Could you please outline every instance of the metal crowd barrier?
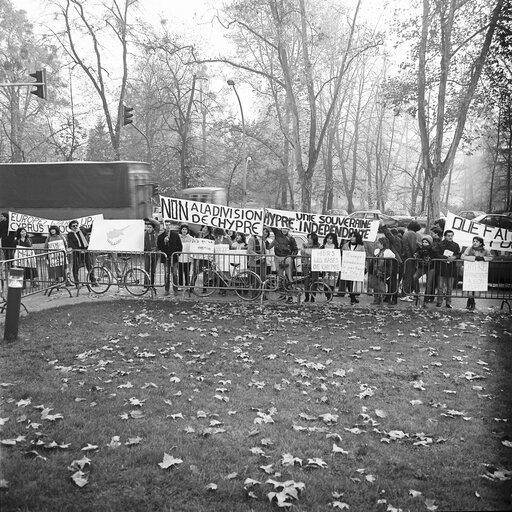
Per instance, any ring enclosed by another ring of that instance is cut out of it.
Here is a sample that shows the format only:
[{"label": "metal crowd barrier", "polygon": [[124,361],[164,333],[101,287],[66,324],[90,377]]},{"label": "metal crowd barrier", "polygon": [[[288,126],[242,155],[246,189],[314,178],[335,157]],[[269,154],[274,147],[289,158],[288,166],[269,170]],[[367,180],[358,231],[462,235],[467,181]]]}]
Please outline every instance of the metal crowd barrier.
[{"label": "metal crowd barrier", "polygon": [[[414,259],[409,259],[404,262],[404,282],[408,271],[412,277],[412,289],[403,289],[403,293],[414,297],[415,301],[434,302],[439,303],[447,298],[443,291],[448,285],[451,290],[451,298],[478,298],[493,300],[502,300],[501,309],[505,304],[511,312],[512,292],[512,256],[496,256],[489,263],[489,269],[487,277],[487,289],[480,291],[463,290],[464,266],[467,261],[459,259],[454,260],[450,272],[444,259],[435,259],[427,261]],[[447,282],[447,278],[451,278],[451,282]]]},{"label": "metal crowd barrier", "polygon": [[23,286],[21,294],[22,298],[39,293],[51,294],[53,290],[60,287],[64,287],[67,283],[67,269],[68,265],[66,251],[49,251],[45,249],[30,248],[17,249],[13,251],[14,258],[0,261],[0,297],[3,303],[0,307],[2,312],[7,298],[7,285],[10,268],[18,268],[23,269]]},{"label": "metal crowd barrier", "polygon": [[[7,278],[10,267],[24,268],[24,285],[22,297],[42,292],[49,294],[63,287],[71,296],[70,288],[76,287],[77,295],[85,286],[90,293],[101,294],[116,286],[136,296],[142,296],[149,292],[154,296],[162,295],[166,290],[187,296],[207,297],[212,295],[232,293],[245,300],[277,300],[290,299],[300,301],[328,302],[338,296],[347,296],[356,304],[360,295],[371,295],[376,306],[383,303],[396,304],[399,296],[405,294],[414,298],[415,302],[437,302],[443,299],[440,292],[442,268],[446,260],[422,260],[408,259],[401,265],[393,258],[366,257],[364,280],[355,282],[340,280],[338,272],[312,271],[310,259],[304,256],[290,256],[280,264],[274,255],[249,255],[235,251],[215,253],[182,252],[175,254],[177,264],[167,263],[163,252],[125,253],[107,253],[88,251],[50,251],[34,248],[18,251],[12,259],[0,261],[1,300],[5,302],[7,295]],[[462,287],[464,260],[455,260],[451,298],[465,298],[476,297],[499,300],[511,310],[512,292],[512,257],[497,257],[490,262],[487,289],[480,292],[463,291]]]}]

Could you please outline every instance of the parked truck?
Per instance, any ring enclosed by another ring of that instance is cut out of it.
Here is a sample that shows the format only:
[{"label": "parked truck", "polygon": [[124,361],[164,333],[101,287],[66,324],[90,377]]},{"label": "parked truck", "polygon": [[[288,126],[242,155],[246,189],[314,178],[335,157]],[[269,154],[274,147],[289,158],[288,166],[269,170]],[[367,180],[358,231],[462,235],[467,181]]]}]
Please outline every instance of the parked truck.
[{"label": "parked truck", "polygon": [[105,162],[73,161],[52,163],[8,163],[0,164],[0,211],[19,213],[50,220],[65,220],[99,214],[103,214],[105,219],[125,219],[151,217],[153,185],[151,180],[148,163],[123,161]]}]

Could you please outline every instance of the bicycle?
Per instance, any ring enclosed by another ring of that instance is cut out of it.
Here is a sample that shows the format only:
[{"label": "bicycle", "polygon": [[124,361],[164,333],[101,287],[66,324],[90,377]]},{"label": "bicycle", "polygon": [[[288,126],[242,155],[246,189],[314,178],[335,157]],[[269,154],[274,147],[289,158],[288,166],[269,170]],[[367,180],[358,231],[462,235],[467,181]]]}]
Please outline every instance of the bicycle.
[{"label": "bicycle", "polygon": [[[285,271],[283,275],[277,274],[270,275],[263,284],[263,291],[264,297],[272,301],[287,300],[296,295],[299,299],[304,292],[315,298],[315,302],[331,302],[334,292],[332,287],[321,278],[311,282],[308,275],[294,276],[291,281]],[[284,271],[288,263],[285,263],[286,259],[278,265]],[[306,281],[310,281],[307,290],[306,288]]]},{"label": "bicycle", "polygon": [[143,268],[130,266],[131,256],[122,256],[116,257],[112,254],[102,254],[97,256],[95,266],[92,267],[88,274],[88,282],[95,282],[94,286],[89,285],[89,290],[96,294],[103,294],[107,292],[115,281],[118,287],[124,286],[129,293],[135,296],[142,296],[146,294],[151,287],[149,274]]},{"label": "bicycle", "polygon": [[230,289],[234,289],[235,293],[242,299],[248,301],[256,300],[261,294],[262,282],[260,276],[254,272],[249,270],[240,270],[240,263],[233,263],[229,264],[233,267],[232,273],[220,270],[214,261],[209,261],[206,265],[195,271],[192,277],[191,290],[196,296],[205,297],[212,295],[216,290],[227,291],[222,288]]}]

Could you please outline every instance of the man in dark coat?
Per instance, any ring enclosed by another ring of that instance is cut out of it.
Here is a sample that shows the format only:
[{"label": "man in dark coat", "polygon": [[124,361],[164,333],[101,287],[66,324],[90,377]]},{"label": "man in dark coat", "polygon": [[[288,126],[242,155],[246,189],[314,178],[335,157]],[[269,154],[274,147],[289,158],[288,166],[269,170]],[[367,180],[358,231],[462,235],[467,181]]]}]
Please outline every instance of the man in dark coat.
[{"label": "man in dark coat", "polygon": [[164,265],[165,271],[165,290],[164,295],[167,296],[169,295],[171,275],[173,276],[173,289],[175,296],[178,292],[177,281],[178,253],[182,252],[183,247],[181,239],[177,231],[172,229],[172,223],[169,219],[164,222],[164,231],[157,237],[157,247],[160,252],[165,253],[161,255],[161,260]]},{"label": "man in dark coat", "polygon": [[454,233],[452,230],[445,230],[443,239],[434,249],[434,255],[436,259],[444,260],[439,262],[439,282],[437,300],[436,306],[441,306],[443,298],[445,299],[447,308],[451,309],[452,291],[457,278],[457,266],[455,260],[460,257],[460,247],[457,243],[453,241]]},{"label": "man in dark coat", "polygon": [[3,211],[0,215],[0,232],[1,246],[4,252],[5,259],[11,259],[14,257],[15,247],[15,232],[9,232],[8,217],[8,213]]},{"label": "man in dark coat", "polygon": [[[78,273],[80,268],[85,266],[89,274],[92,267],[92,261],[91,254],[87,251],[89,242],[88,237],[89,232],[83,228],[79,227],[79,224],[77,220],[72,220],[68,226],[70,231],[67,235],[68,248],[72,250],[72,273],[74,282],[78,285],[79,281]],[[91,276],[92,285],[97,284],[94,276]]]}]

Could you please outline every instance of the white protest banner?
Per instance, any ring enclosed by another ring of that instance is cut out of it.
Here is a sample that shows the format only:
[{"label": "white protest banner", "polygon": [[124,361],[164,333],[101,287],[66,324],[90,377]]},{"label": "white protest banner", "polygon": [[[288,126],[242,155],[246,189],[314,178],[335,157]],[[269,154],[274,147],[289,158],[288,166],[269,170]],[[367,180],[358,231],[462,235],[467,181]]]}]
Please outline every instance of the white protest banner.
[{"label": "white protest banner", "polygon": [[48,226],[55,225],[59,227],[61,233],[68,233],[69,229],[68,224],[73,220],[77,220],[81,228],[89,229],[96,220],[103,220],[103,214],[99,214],[67,220],[54,220],[42,218],[15,212],[9,212],[9,231],[16,231],[19,227],[24,227],[28,233],[35,234],[48,234]]},{"label": "white protest banner", "polygon": [[88,249],[92,251],[117,252],[144,252],[144,220],[132,219],[122,220],[118,219],[112,220],[103,220],[95,221],[92,230]]},{"label": "white protest banner", "polygon": [[65,251],[63,252],[59,252],[53,253],[49,255],[49,267],[57,267],[65,265],[65,252],[66,248],[63,240],[48,241],[48,251]]},{"label": "white protest banner", "polygon": [[485,261],[464,261],[463,284],[463,291],[487,291],[488,287],[488,282],[489,262]]},{"label": "white protest banner", "polygon": [[175,198],[161,196],[161,214],[163,220],[172,220],[174,221],[222,228],[226,230],[231,230],[248,235],[250,234],[260,236],[262,235],[263,227],[264,209],[249,209],[229,207],[227,206]]},{"label": "white protest banner", "polygon": [[341,270],[341,253],[339,249],[312,249],[311,258],[311,265],[312,271],[316,271],[337,272]]},{"label": "white protest banner", "polygon": [[350,281],[364,281],[365,272],[366,254],[364,251],[356,251],[344,250],[342,253],[341,270],[340,279]]},{"label": "white protest banner", "polygon": [[214,253],[214,240],[207,239],[201,238],[193,238],[189,244],[190,252],[194,254],[192,254],[192,258],[197,259],[205,259],[203,255],[209,255]]},{"label": "white protest banner", "polygon": [[276,228],[289,227],[293,232],[306,234],[313,232],[322,237],[330,233],[336,233],[338,239],[348,239],[350,231],[359,231],[364,241],[375,241],[376,239],[379,226],[379,221],[354,218],[346,216],[327,215],[287,211],[283,210],[266,209],[265,221],[265,225]]},{"label": "white protest banner", "polygon": [[17,246],[14,255],[14,259],[19,260],[15,262],[15,266],[24,268],[28,268],[28,267],[32,268],[36,267],[36,263],[34,250],[30,248],[26,248],[25,246]]},{"label": "white protest banner", "polygon": [[478,236],[484,239],[485,247],[492,250],[512,252],[512,230],[508,230],[503,228],[499,228],[475,222],[471,220],[460,217],[448,212],[445,225],[445,230],[452,230],[454,233],[454,241],[462,247],[471,246],[473,237]]}]

